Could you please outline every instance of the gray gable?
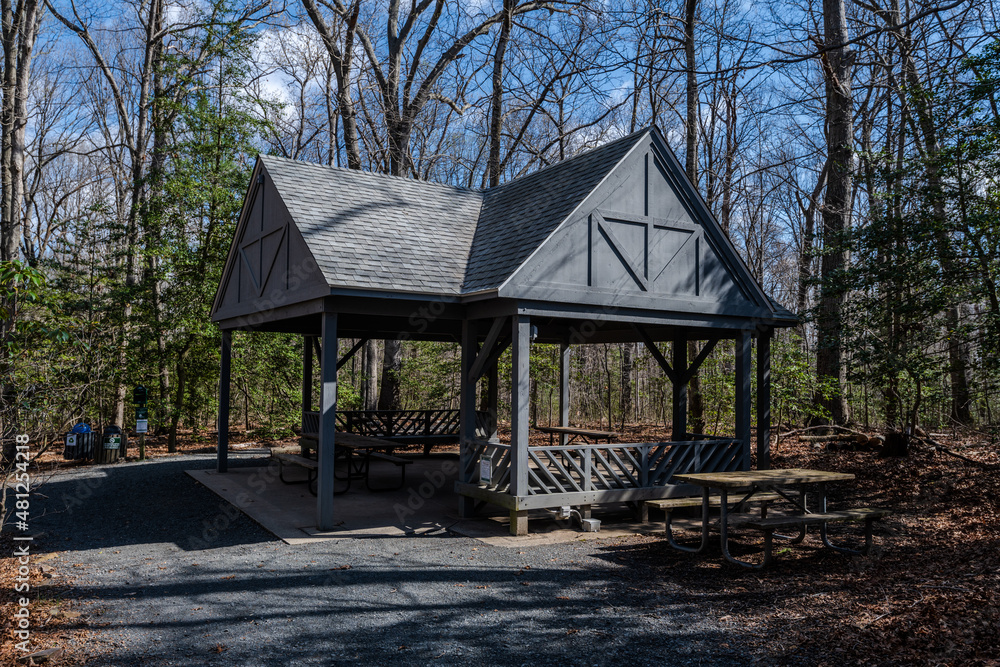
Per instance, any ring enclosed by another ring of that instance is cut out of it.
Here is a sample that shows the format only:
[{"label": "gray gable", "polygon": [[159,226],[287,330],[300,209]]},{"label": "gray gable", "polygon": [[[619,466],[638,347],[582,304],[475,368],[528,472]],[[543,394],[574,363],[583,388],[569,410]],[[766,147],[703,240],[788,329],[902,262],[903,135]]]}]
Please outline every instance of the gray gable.
[{"label": "gray gable", "polygon": [[261,161],[330,286],[459,295],[482,200],[481,192],[451,186],[346,169],[329,167],[270,156],[261,156]]},{"label": "gray gable", "polygon": [[601,182],[649,130],[642,130],[484,192],[484,202],[470,253],[463,292],[472,292],[498,288],[549,236]]}]

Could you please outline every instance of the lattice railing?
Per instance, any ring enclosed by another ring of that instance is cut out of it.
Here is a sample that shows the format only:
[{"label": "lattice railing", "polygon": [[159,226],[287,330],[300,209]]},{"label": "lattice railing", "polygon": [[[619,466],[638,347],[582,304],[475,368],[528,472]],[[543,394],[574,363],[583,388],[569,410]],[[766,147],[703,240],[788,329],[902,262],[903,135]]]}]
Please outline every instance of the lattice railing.
[{"label": "lattice railing", "polygon": [[[675,474],[739,470],[743,458],[742,445],[735,438],[693,441],[621,444],[601,444],[528,447],[528,495],[659,487],[672,483]],[[510,445],[476,441],[464,459],[468,478],[475,482],[478,478],[478,462],[484,455],[491,460],[492,476],[488,489],[506,493],[510,483]]]},{"label": "lattice railing", "polygon": [[[458,437],[460,424],[460,410],[377,410],[375,411],[337,411],[336,416],[338,430],[374,437],[391,438],[403,437],[408,438],[451,436]],[[492,431],[490,413],[483,411],[476,411],[476,427],[477,437],[488,437]],[[312,411],[303,414],[303,434],[317,434],[319,429],[319,412]]]}]

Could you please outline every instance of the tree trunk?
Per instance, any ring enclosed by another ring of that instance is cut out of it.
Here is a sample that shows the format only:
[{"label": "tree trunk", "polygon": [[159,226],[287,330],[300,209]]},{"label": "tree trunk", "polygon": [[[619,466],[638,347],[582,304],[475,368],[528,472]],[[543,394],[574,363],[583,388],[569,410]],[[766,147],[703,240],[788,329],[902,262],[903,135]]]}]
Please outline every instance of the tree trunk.
[{"label": "tree trunk", "polygon": [[364,350],[364,379],[363,406],[365,410],[376,410],[378,407],[378,383],[379,363],[377,341],[370,340],[365,343]]},{"label": "tree trunk", "polygon": [[[945,224],[948,214],[945,207],[944,186],[938,163],[941,148],[934,116],[925,93],[926,87],[920,78],[915,59],[911,35],[899,23],[901,15],[898,2],[893,1],[890,10],[876,11],[898,43],[906,86],[899,94],[908,96],[903,102],[908,102],[917,120],[925,154],[925,175],[935,217],[941,222],[935,226],[935,237],[938,247],[938,258],[946,274],[955,275],[960,271]],[[951,382],[951,420],[961,424],[972,423],[968,369],[970,364],[968,348],[961,343],[962,333],[960,329],[960,303],[946,308],[945,319],[949,343],[949,374]]]},{"label": "tree trunk", "polygon": [[846,44],[848,38],[843,0],[823,0],[826,53],[823,58],[826,93],[827,157],[827,185],[822,210],[824,255],[821,262],[822,280],[817,329],[817,376],[833,385],[832,396],[816,395],[816,402],[827,410],[833,423],[843,423],[849,417],[843,395],[844,371],[842,360],[842,311],[844,300],[844,288],[838,284],[846,262],[845,235],[850,225],[853,188],[853,116],[852,73],[854,53]]},{"label": "tree trunk", "polygon": [[[697,171],[698,153],[697,153],[699,93],[696,68],[695,37],[695,23],[698,5],[697,0],[685,0],[684,46],[686,69],[686,120],[685,124],[686,144],[686,174],[693,187],[698,188],[698,175]],[[704,409],[702,393],[700,387],[700,379],[697,373],[690,378],[688,390],[688,401],[690,426],[689,430],[700,433],[704,432]],[[688,359],[695,359],[699,351],[696,341],[688,341]]]},{"label": "tree trunk", "polygon": [[400,340],[386,340],[384,345],[383,364],[380,390],[377,409],[382,410],[399,410],[401,396],[400,387],[400,377],[402,369],[402,346]]},{"label": "tree trunk", "polygon": [[487,166],[489,187],[497,187],[500,183],[500,165],[502,118],[502,105],[504,61],[512,24],[511,10],[513,5],[513,0],[504,0],[504,7],[505,15],[503,19],[494,58],[492,84],[490,130],[490,147]]},{"label": "tree trunk", "polygon": [[[31,63],[39,19],[37,0],[27,0],[19,3],[15,10],[11,5],[11,0],[3,0],[0,9],[3,49],[2,105],[0,109],[0,186],[2,193],[0,200],[0,261],[14,261],[19,259],[23,219],[25,139]],[[3,409],[0,415],[0,437],[3,441],[3,461],[12,461],[16,452],[13,441],[3,437],[18,431],[17,414],[17,389],[13,382],[13,369],[8,340],[14,325],[14,316],[17,306],[12,297],[8,302],[0,304],[10,315],[0,323],[0,397]]]}]

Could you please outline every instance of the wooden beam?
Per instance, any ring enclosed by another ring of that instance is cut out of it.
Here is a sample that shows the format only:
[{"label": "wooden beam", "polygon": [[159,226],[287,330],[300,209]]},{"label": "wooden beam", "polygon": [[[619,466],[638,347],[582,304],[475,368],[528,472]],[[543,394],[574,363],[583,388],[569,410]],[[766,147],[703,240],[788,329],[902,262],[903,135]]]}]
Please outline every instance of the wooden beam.
[{"label": "wooden beam", "polygon": [[316,359],[322,364],[322,351],[319,340],[319,337],[312,337],[314,351]]},{"label": "wooden beam", "polygon": [[[559,380],[560,398],[559,402],[560,414],[559,426],[569,427],[569,416],[570,400],[569,389],[570,367],[570,348],[569,344],[564,342],[560,344],[560,371]],[[560,444],[563,446],[567,445],[568,439],[568,434],[560,434]]]},{"label": "wooden beam", "polygon": [[489,367],[488,362],[508,320],[507,316],[494,319],[493,323],[487,335],[482,347],[478,352],[468,372],[469,379],[474,383],[478,381]]},{"label": "wooden beam", "polygon": [[232,332],[228,330],[222,330],[220,373],[218,419],[217,424],[217,472],[226,473],[228,469],[228,441],[230,398],[231,368],[231,342]]},{"label": "wooden beam", "polygon": [[687,338],[682,335],[673,341],[673,353],[674,367],[676,375],[672,378],[673,386],[673,396],[672,441],[687,441],[688,386],[687,352]]},{"label": "wooden beam", "polygon": [[323,313],[322,318],[322,348],[333,353],[325,355],[321,361],[321,387],[318,454],[317,489],[317,528],[321,531],[329,531],[334,529],[334,513],[333,509],[337,388],[337,375],[336,352],[338,343],[337,313]]},{"label": "wooden beam", "polygon": [[749,331],[741,331],[736,338],[735,380],[736,384],[735,411],[736,438],[742,443],[743,451],[742,470],[750,470],[750,447],[751,413],[750,409],[751,395],[751,337]]},{"label": "wooden beam", "polygon": [[498,380],[499,372],[498,365],[495,363],[489,367],[487,374],[487,410],[490,416],[490,420],[489,433],[486,434],[486,439],[491,442],[498,442]]},{"label": "wooden beam", "polygon": [[[476,358],[477,346],[477,323],[473,320],[465,320],[462,324],[460,389],[460,417],[459,440],[460,451],[459,482],[470,483],[474,480],[476,462],[474,458],[476,392],[476,382],[471,371]],[[471,497],[459,496],[459,517],[470,518],[475,514],[475,501]]]},{"label": "wooden beam", "polygon": [[510,337],[505,337],[496,345],[487,362],[487,367],[492,367],[497,365],[500,357],[511,345],[512,341]]},{"label": "wooden beam", "polygon": [[528,495],[528,448],[530,409],[530,390],[529,371],[531,317],[520,315],[512,317],[512,336],[511,401],[511,458],[510,495]]},{"label": "wooden beam", "polygon": [[341,369],[357,352],[369,339],[367,338],[361,338],[337,363],[337,370]]},{"label": "wooden beam", "polygon": [[757,469],[762,470],[770,469],[771,391],[771,344],[774,330],[769,328],[759,333],[757,340]]},{"label": "wooden beam", "polygon": [[697,356],[689,365],[685,375],[685,384],[689,383],[691,379],[696,373],[709,354],[713,351],[720,339],[709,339]]},{"label": "wooden beam", "polygon": [[660,351],[655,342],[648,334],[643,327],[633,324],[633,328],[642,340],[646,347],[671,381],[676,384],[678,378],[677,374]]},{"label": "wooden beam", "polygon": [[311,336],[303,336],[303,363],[302,386],[302,414],[312,411],[312,406],[313,352]]}]

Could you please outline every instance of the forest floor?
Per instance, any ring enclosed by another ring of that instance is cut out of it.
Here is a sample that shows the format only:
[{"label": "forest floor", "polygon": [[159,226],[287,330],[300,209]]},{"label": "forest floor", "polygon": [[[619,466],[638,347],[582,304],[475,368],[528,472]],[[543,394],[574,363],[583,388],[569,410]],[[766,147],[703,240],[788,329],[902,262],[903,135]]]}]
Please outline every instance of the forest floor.
[{"label": "forest floor", "polygon": [[[676,552],[658,534],[597,541],[592,556],[619,565],[628,591],[674,595],[679,588],[698,600],[721,623],[738,630],[731,639],[760,664],[839,665],[849,661],[860,664],[1000,665],[1000,474],[1000,447],[974,435],[937,440],[973,462],[917,447],[903,458],[882,458],[875,452],[835,451],[790,437],[774,447],[773,466],[813,468],[853,473],[858,481],[836,489],[833,500],[841,505],[888,507],[894,512],[876,531],[876,549],[869,557],[848,558],[821,548],[816,538],[777,552],[778,561],[766,571],[747,571],[723,561],[717,551],[700,556]],[[33,557],[32,645],[80,645],[92,630],[80,622],[72,571],[62,571],[63,559],[47,562],[49,554],[41,552]],[[17,564],[12,557],[0,559],[0,601],[3,607],[0,664],[13,664],[18,655],[12,639]],[[149,438],[146,454],[152,458],[207,452],[215,449],[203,442],[183,438],[178,454],[167,454],[165,440]],[[629,440],[644,441],[663,436],[662,429],[640,426],[629,429]],[[41,469],[85,467],[75,463],[62,463],[54,450],[41,459]],[[738,553],[752,553],[760,540],[741,537]],[[2,554],[13,553],[9,530],[0,539]],[[48,664],[77,664],[69,653]],[[242,448],[294,443],[247,442]],[[538,434],[539,445],[548,437]]]},{"label": "forest floor", "polygon": [[[780,552],[775,566],[763,571],[747,571],[712,557],[692,557],[674,550],[659,536],[637,536],[619,541],[613,550],[654,582],[661,578],[682,579],[693,589],[725,598],[729,616],[754,637],[750,652],[774,664],[1000,665],[1000,446],[984,443],[981,437],[952,438],[942,443],[976,464],[938,452],[912,448],[908,457],[884,458],[873,452],[829,451],[824,447],[787,438],[772,451],[774,468],[815,468],[856,474],[856,483],[841,486],[838,501],[847,505],[892,508],[893,514],[876,529],[876,546],[871,556],[847,558],[824,549],[815,538]],[[740,539],[749,549],[761,540]]]}]

